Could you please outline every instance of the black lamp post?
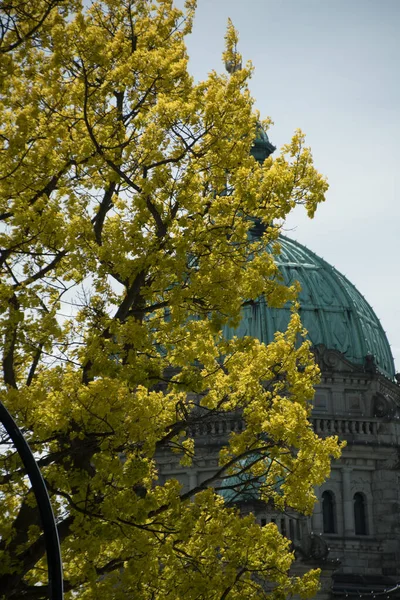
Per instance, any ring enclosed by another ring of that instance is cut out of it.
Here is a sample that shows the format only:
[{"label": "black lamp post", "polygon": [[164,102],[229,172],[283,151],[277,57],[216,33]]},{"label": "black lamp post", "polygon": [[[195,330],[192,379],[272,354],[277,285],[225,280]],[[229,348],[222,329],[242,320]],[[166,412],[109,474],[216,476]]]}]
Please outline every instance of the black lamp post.
[{"label": "black lamp post", "polygon": [[62,566],[60,546],[57,528],[51,504],[47,489],[39,468],[35,460],[33,453],[14,420],[4,405],[0,401],[0,419],[17,450],[21,458],[32,486],[35,495],[41,518],[45,541],[48,567],[49,597],[50,600],[63,600],[63,581]]}]

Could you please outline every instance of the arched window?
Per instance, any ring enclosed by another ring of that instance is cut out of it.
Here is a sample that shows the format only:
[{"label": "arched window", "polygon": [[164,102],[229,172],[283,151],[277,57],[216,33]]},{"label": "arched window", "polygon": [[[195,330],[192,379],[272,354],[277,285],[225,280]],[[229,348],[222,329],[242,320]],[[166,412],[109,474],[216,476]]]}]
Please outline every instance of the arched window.
[{"label": "arched window", "polygon": [[335,503],[334,494],[329,491],[324,491],[322,495],[322,502],[323,524],[323,533],[336,533],[336,526]]},{"label": "arched window", "polygon": [[366,505],[365,498],[363,494],[359,492],[354,494],[353,502],[354,500],[354,511],[355,535],[367,535]]}]

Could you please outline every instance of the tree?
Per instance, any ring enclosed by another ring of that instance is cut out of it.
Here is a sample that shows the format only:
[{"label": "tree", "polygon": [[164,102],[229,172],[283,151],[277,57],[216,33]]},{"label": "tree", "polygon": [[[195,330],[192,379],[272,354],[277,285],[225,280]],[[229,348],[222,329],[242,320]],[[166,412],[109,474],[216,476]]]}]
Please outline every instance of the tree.
[{"label": "tree", "polygon": [[[313,166],[311,154],[299,131],[277,157],[260,164],[249,154],[260,123],[247,87],[253,67],[241,65],[235,28],[228,26],[224,59],[235,67],[230,75],[212,72],[205,81],[195,84],[188,72],[184,37],[191,29],[195,1],[189,0],[183,13],[168,0],[103,0],[83,9],[78,2],[16,0],[2,6],[1,81],[1,164],[0,197],[2,381],[1,398],[20,425],[37,456],[56,510],[64,563],[65,590],[75,598],[206,599],[282,597],[291,593],[310,594],[317,589],[317,572],[309,572],[301,580],[287,575],[293,558],[288,543],[272,524],[260,528],[251,516],[243,517],[211,488],[240,470],[258,481],[260,497],[274,505],[309,512],[314,502],[313,487],[328,475],[330,456],[338,456],[337,439],[318,439],[307,420],[318,372],[296,311],[296,286],[284,287],[273,259],[278,249],[279,224],[296,204],[303,204],[311,217],[328,186]],[[5,433],[1,439],[0,582],[1,598],[46,599],[44,542],[34,498],[17,455]],[[245,422],[245,429],[232,435],[220,454],[216,472],[206,483],[184,494],[176,480],[157,485],[157,452],[175,451],[186,466],[197,456],[191,428],[213,416],[235,412]],[[267,346],[251,338],[224,340],[223,324],[238,325],[242,304],[262,296],[273,307],[293,302],[293,314],[288,329]],[[248,235],[255,219],[265,224],[262,237]]]}]

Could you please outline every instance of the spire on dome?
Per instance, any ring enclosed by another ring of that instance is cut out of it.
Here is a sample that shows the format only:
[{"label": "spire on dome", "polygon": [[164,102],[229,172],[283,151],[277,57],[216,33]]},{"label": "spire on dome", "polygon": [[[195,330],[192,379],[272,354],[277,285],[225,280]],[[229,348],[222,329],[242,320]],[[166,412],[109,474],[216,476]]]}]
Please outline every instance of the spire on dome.
[{"label": "spire on dome", "polygon": [[270,142],[267,134],[260,124],[257,124],[256,137],[253,145],[251,151],[252,156],[261,164],[275,151],[276,147]]}]

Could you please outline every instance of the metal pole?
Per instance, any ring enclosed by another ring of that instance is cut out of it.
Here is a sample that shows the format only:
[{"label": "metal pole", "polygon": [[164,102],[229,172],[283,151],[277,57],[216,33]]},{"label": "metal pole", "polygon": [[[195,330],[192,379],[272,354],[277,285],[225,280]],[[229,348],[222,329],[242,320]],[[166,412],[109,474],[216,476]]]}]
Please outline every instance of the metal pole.
[{"label": "metal pole", "polygon": [[45,541],[48,567],[49,595],[50,600],[63,600],[63,579],[61,553],[58,532],[50,500],[45,483],[30,447],[9,412],[0,401],[0,420],[4,426],[8,434],[12,440],[21,458],[32,486],[36,499],[41,518]]}]

